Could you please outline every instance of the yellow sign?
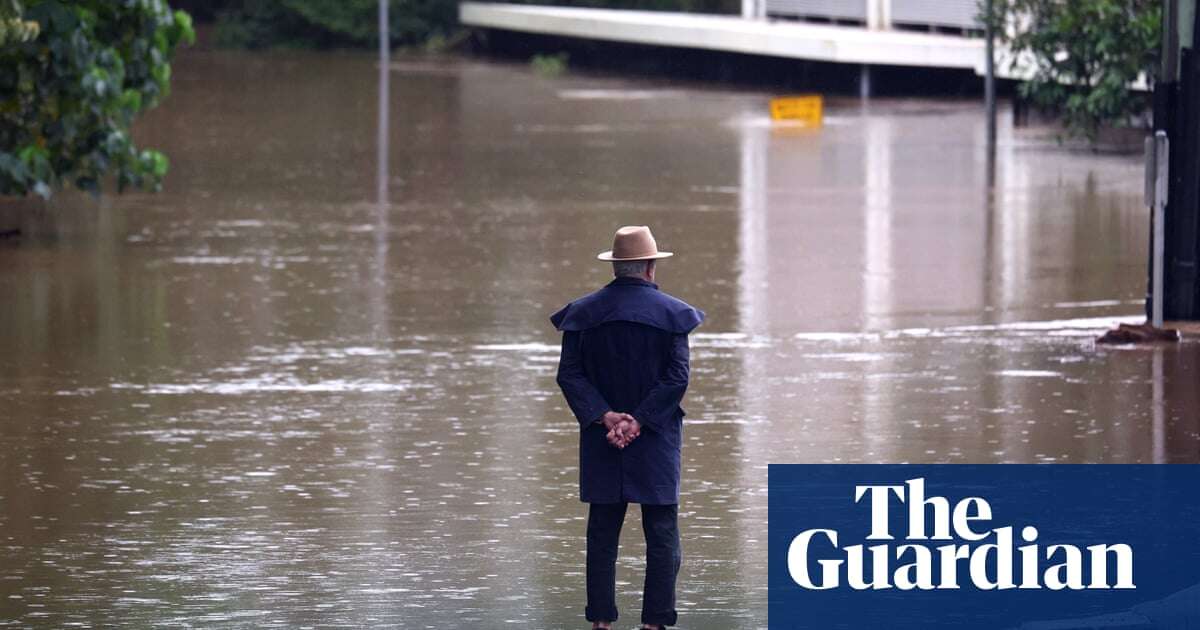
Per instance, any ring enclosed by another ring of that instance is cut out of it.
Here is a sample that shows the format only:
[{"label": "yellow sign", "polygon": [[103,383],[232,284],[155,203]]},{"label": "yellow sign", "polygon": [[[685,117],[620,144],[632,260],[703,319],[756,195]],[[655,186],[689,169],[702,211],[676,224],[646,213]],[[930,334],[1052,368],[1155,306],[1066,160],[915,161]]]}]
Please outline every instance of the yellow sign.
[{"label": "yellow sign", "polygon": [[774,98],[769,102],[772,120],[790,120],[799,121],[809,125],[819,126],[822,122],[823,99],[821,95],[802,95],[796,96]]}]

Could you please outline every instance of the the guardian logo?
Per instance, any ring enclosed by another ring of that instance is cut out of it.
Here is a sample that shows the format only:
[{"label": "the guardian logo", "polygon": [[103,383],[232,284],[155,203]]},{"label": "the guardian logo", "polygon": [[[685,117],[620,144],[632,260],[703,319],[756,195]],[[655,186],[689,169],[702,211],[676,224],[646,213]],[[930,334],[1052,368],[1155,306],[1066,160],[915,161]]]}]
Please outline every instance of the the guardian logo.
[{"label": "the guardian logo", "polygon": [[[809,529],[793,537],[787,550],[787,569],[793,581],[803,589],[822,590],[839,588],[844,584],[853,589],[937,590],[970,587],[983,590],[1024,589],[1074,590],[1095,589],[1133,589],[1133,550],[1129,544],[1094,544],[1083,548],[1069,544],[1038,545],[1038,529],[1026,524],[1015,535],[1013,525],[993,527],[991,505],[982,497],[967,497],[953,504],[943,496],[925,496],[924,478],[909,479],[902,485],[856,485],[853,502],[870,506],[870,532],[867,541],[889,541],[876,544],[839,546],[839,532],[831,529]],[[897,533],[889,529],[889,510],[907,508],[907,529],[903,544],[895,543]]]}]

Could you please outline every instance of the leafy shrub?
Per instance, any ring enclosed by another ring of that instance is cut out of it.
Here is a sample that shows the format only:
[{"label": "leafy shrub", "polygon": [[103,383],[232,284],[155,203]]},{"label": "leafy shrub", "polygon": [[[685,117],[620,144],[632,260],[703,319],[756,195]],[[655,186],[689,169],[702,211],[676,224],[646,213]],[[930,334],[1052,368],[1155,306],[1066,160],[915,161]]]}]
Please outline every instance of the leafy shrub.
[{"label": "leafy shrub", "polygon": [[565,73],[567,69],[569,56],[567,52],[561,52],[554,54],[535,54],[530,60],[530,65],[537,74],[548,77],[554,77],[559,76]]},{"label": "leafy shrub", "polygon": [[0,50],[0,158],[0,194],[24,196],[33,192],[47,198],[54,188],[69,182],[86,191],[99,192],[104,175],[115,172],[118,190],[134,187],[157,190],[167,170],[167,158],[158,151],[137,149],[128,130],[135,116],[157,104],[168,93],[171,74],[170,62],[178,46],[195,40],[189,15],[172,11],[163,0],[28,0],[21,19],[37,22],[39,33],[34,39],[6,41]]},{"label": "leafy shrub", "polygon": [[1069,132],[1094,139],[1102,126],[1121,125],[1147,107],[1147,97],[1128,89],[1141,75],[1152,81],[1157,64],[1161,33],[1161,2],[1157,0],[995,0],[994,11],[998,33],[1020,60],[1021,56],[1034,63],[1033,76],[1019,87],[1021,94],[1039,106],[1060,112]]},{"label": "leafy shrub", "polygon": [[31,40],[38,34],[38,23],[21,18],[22,6],[18,0],[0,0],[0,46],[10,41],[18,42]]}]

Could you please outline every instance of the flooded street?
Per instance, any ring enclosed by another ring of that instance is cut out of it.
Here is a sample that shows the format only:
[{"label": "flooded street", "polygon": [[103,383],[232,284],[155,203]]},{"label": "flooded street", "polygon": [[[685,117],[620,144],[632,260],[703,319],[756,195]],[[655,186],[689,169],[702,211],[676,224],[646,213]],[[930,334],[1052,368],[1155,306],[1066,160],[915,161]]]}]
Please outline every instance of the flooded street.
[{"label": "flooded street", "polygon": [[[523,66],[403,57],[391,66],[387,180],[377,178],[377,65],[369,54],[192,52],[177,61],[171,99],[137,124],[139,141],[169,154],[173,166],[162,194],[57,195],[53,211],[26,215],[22,239],[0,241],[0,449],[0,627],[252,627],[583,628],[584,505],[577,498],[577,426],[554,383],[559,338],[546,318],[565,302],[608,281],[612,268],[595,260],[620,224],[648,224],[673,258],[658,265],[661,287],[708,312],[692,340],[692,383],[686,401],[681,519],[680,627],[692,630],[763,629],[767,620],[766,481],[767,463],[902,462],[1200,462],[1200,343],[1153,349],[1096,347],[1093,337],[1116,322],[1142,319],[1148,233],[1140,157],[1071,152],[1002,116],[994,195],[987,192],[982,108],[974,101],[827,100],[823,129],[770,126],[764,93],[592,76],[539,77]],[[617,580],[623,627],[633,627],[640,607],[643,547],[637,514],[627,519]]]}]

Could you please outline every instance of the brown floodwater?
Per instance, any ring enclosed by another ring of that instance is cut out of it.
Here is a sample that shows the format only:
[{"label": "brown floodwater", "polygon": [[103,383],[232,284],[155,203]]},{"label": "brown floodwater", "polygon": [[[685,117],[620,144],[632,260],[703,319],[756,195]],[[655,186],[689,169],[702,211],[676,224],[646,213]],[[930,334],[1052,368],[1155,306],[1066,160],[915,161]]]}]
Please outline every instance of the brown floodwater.
[{"label": "brown floodwater", "polygon": [[[23,237],[0,242],[0,627],[253,627],[582,628],[585,507],[577,501],[576,432],[554,382],[558,338],[546,319],[560,304],[605,282],[610,270],[594,259],[620,224],[647,223],[675,257],[659,265],[661,286],[707,311],[709,319],[693,338],[693,381],[687,400],[681,518],[685,557],[678,588],[682,628],[749,629],[766,626],[766,474],[768,462],[1200,462],[1200,344],[1151,349],[1096,347],[1097,332],[1142,313],[1148,223],[1138,157],[1067,151],[1037,130],[1013,130],[1002,115],[994,192],[987,192],[983,113],[976,102],[829,100],[820,130],[769,124],[765,93],[596,76],[540,77],[521,65],[403,57],[391,64],[385,176],[379,177],[378,67],[370,54],[192,52],[178,62],[170,101],[138,123],[138,138],[169,153],[173,166],[163,193],[101,197],[63,194],[22,214]],[[618,579],[623,619],[637,620],[643,548],[636,513],[628,521]]]}]

